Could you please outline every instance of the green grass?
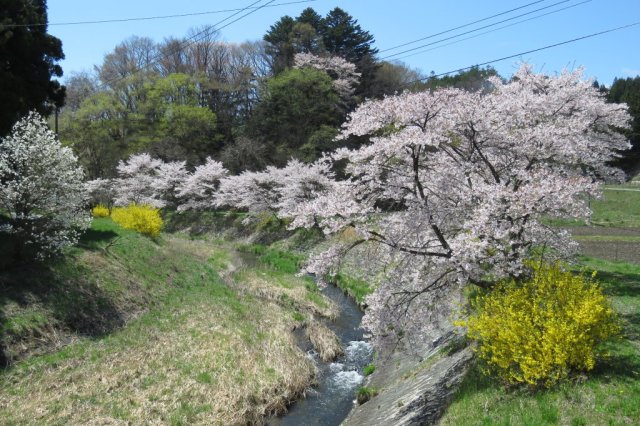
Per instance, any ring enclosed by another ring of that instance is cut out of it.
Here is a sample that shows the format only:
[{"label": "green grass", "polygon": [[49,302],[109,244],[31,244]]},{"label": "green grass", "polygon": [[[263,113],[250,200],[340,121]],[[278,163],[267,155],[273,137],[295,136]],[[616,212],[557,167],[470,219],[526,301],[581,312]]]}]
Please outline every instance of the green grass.
[{"label": "green grass", "polygon": [[640,334],[640,265],[589,258],[584,257],[581,262],[585,268],[598,271],[598,278],[620,316],[623,327],[623,334],[621,338],[605,344],[604,349],[610,354],[598,363],[595,369],[586,376],[577,376],[573,382],[562,384],[553,389],[534,392],[524,388],[506,389],[495,381],[482,375],[477,366],[473,367],[459,389],[454,401],[448,409],[442,420],[442,425],[502,425],[519,424],[523,425],[582,424],[588,425],[613,424],[640,424]]},{"label": "green grass", "polygon": [[[106,423],[130,422],[136,424],[150,421],[173,424],[240,424],[261,422],[265,413],[283,409],[287,401],[304,391],[313,376],[313,365],[295,345],[288,332],[300,318],[295,316],[296,309],[266,300],[259,300],[261,294],[239,290],[242,283],[229,284],[220,278],[218,271],[232,261],[231,251],[222,246],[212,247],[209,242],[164,234],[156,241],[122,229],[108,219],[98,219],[83,237],[80,248],[70,250],[65,258],[43,265],[29,265],[0,272],[0,334],[4,357],[17,362],[0,373],[0,415],[3,424],[83,424],[99,420]],[[307,293],[305,280],[293,277],[292,292]],[[265,274],[263,285],[268,290],[284,288]],[[298,310],[306,312],[314,305],[301,303]]]},{"label": "green grass", "polygon": [[353,298],[359,303],[363,303],[367,295],[371,294],[373,290],[366,281],[356,278],[351,277],[343,273],[338,273],[335,277],[335,282],[337,286],[347,292],[347,294]]},{"label": "green grass", "polygon": [[306,257],[305,256],[288,251],[276,249],[260,244],[252,244],[248,245],[238,245],[237,249],[242,252],[250,253],[256,255],[260,263],[274,270],[289,274],[293,274],[298,273]]},{"label": "green grass", "polygon": [[357,401],[359,404],[363,404],[379,394],[379,390],[377,388],[362,386],[364,387],[359,387],[356,394]]},{"label": "green grass", "polygon": [[[593,214],[592,213],[591,223],[598,226],[617,227],[640,227],[640,186],[636,185],[639,191],[621,191],[616,189],[635,189],[627,185],[609,185],[604,187],[602,200],[591,200],[590,204]],[[582,226],[586,225],[585,221],[566,219],[549,219],[545,222],[553,226]]]},{"label": "green grass", "polygon": [[592,222],[599,225],[623,227],[640,227],[640,192],[622,191],[614,190],[614,187],[605,188],[602,200],[594,200],[591,204],[593,212]]},{"label": "green grass", "polygon": [[581,241],[590,242],[621,242],[636,243],[640,243],[640,236],[622,235],[574,235],[573,239],[579,242]]},{"label": "green grass", "polygon": [[368,364],[368,365],[364,367],[363,372],[364,376],[368,376],[374,373],[376,368],[374,364]]}]

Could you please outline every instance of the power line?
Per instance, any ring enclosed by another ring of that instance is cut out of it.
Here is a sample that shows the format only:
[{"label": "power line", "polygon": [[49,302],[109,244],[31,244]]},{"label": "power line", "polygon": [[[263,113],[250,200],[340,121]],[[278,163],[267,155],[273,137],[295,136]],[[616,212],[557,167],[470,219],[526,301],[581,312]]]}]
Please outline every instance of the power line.
[{"label": "power line", "polygon": [[388,48],[380,50],[379,52],[383,52],[396,49],[402,47],[422,41],[441,35],[460,29],[494,18],[500,16],[510,13],[514,11],[522,9],[532,5],[546,1],[547,0],[538,0],[513,9],[508,10],[494,15],[471,22],[466,24],[443,31],[418,39],[398,45]]},{"label": "power line", "polygon": [[[179,14],[143,17],[125,18],[104,20],[50,23],[16,24],[0,24],[0,28],[30,27],[43,26],[62,26],[83,25],[96,24],[115,23],[164,19],[198,16],[224,13],[231,12],[241,12],[248,9],[246,8],[235,8],[237,9],[232,9],[209,11]],[[296,4],[314,2],[318,0],[300,0],[296,1],[293,1],[269,5],[264,7],[273,7]]]},{"label": "power line", "polygon": [[478,37],[507,28],[526,22],[537,19],[572,8],[576,7],[583,4],[591,2],[593,0],[587,0],[559,9],[526,19],[510,24],[475,35],[458,40],[452,41],[452,42],[437,46],[427,49],[416,52],[399,58],[395,58],[395,60],[399,60],[421,54],[455,44]]},{"label": "power line", "polygon": [[426,77],[418,79],[405,83],[406,86],[427,80],[471,69],[475,67],[479,67],[528,54],[537,52],[551,48],[572,43],[578,41],[613,32],[639,25],[640,25],[640,21],[638,21],[630,24],[594,33],[569,40],[549,45],[539,48],[522,52],[477,64],[442,73],[436,74]]},{"label": "power line", "polygon": [[[141,68],[127,75],[116,78],[103,82],[100,86],[101,88],[123,80],[144,70],[149,68],[153,65],[157,64],[161,59],[182,50],[199,41],[200,41],[199,36],[206,36],[213,28],[217,31],[221,30],[269,5],[276,0],[271,0],[261,6],[255,7],[254,6],[264,0],[258,0],[243,8],[213,25],[207,27],[180,43],[181,45],[176,48],[172,49],[168,52],[163,52],[155,56]],[[222,27],[218,27],[220,24],[249,9],[253,9],[247,13],[226,24]]]},{"label": "power line", "polygon": [[396,53],[381,58],[382,60],[401,55],[410,52],[445,41],[449,40],[468,34],[479,31],[483,29],[489,28],[497,25],[503,23],[543,10],[548,9],[555,6],[572,1],[573,0],[562,0],[551,5],[547,6],[512,17],[468,31],[455,35],[409,49]]}]

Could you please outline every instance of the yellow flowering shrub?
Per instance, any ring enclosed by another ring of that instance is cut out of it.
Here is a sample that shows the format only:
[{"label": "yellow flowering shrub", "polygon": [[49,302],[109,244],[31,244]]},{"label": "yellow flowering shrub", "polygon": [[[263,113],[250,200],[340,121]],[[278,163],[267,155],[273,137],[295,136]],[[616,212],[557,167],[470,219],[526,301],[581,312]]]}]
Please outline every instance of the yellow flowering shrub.
[{"label": "yellow flowering shrub", "polygon": [[473,298],[471,302],[472,313],[466,320],[458,321],[456,325],[467,326],[468,337],[478,341],[477,353],[483,364],[486,373],[496,375],[505,382],[550,386],[567,377],[572,370],[588,371],[594,368],[598,353],[597,344],[619,332],[617,317],[597,283],[593,281],[594,276],[575,275],[557,265],[532,265],[534,274],[531,279],[523,283],[511,281],[502,283],[492,291]]},{"label": "yellow flowering shrub", "polygon": [[93,217],[97,218],[108,217],[110,214],[109,209],[103,205],[101,204],[96,205],[91,211]]},{"label": "yellow flowering shrub", "polygon": [[112,220],[124,228],[133,230],[152,237],[158,237],[163,226],[163,222],[158,209],[147,205],[140,205],[132,204],[126,207],[117,207],[112,209],[111,216]]}]

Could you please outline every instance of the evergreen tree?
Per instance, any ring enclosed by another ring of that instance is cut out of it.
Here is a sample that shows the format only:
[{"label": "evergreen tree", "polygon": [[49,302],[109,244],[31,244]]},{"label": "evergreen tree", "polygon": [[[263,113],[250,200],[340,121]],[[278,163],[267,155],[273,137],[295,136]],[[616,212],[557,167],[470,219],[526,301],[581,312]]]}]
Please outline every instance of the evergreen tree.
[{"label": "evergreen tree", "polygon": [[341,57],[357,65],[358,71],[362,74],[360,86],[356,93],[365,97],[370,97],[375,76],[378,65],[375,59],[376,49],[372,47],[375,38],[367,31],[363,30],[356,20],[341,8],[336,7],[323,18],[313,8],[307,8],[295,19],[288,16],[284,16],[270,28],[263,38],[269,45],[268,52],[272,57],[272,70],[275,75],[293,66],[293,59],[296,53],[312,53],[317,55],[328,54]]},{"label": "evergreen tree", "polygon": [[608,93],[608,101],[618,103],[626,103],[629,108],[629,112],[632,118],[631,128],[624,132],[629,139],[632,145],[631,150],[622,152],[622,157],[614,163],[628,174],[633,175],[640,172],[640,76],[636,76],[635,78],[615,79]]},{"label": "evergreen tree", "polygon": [[0,93],[2,93],[2,102],[0,106],[0,136],[8,133],[14,123],[29,111],[34,109],[43,114],[48,114],[55,108],[62,106],[65,96],[65,87],[50,78],[62,76],[62,69],[56,62],[64,58],[61,41],[57,38],[47,34],[47,13],[46,0],[0,0],[0,72]]},{"label": "evergreen tree", "polygon": [[300,15],[296,18],[296,22],[309,24],[315,29],[317,30],[321,28],[322,18],[313,8],[309,7],[302,11]]},{"label": "evergreen tree", "polygon": [[340,8],[336,7],[328,13],[326,17],[322,19],[318,33],[322,35],[325,47],[329,53],[342,57],[350,62],[358,63],[368,56],[372,56],[377,53],[377,49],[373,48],[374,37],[367,31],[363,30],[353,17]]},{"label": "evergreen tree", "polygon": [[267,33],[263,36],[263,40],[269,43],[267,52],[272,58],[272,72],[276,74],[292,66],[295,52],[291,44],[290,37],[295,23],[294,19],[288,16],[284,16],[279,21],[272,25]]},{"label": "evergreen tree", "polygon": [[375,59],[376,49],[372,47],[375,38],[367,31],[363,30],[356,20],[341,8],[337,7],[328,13],[326,17],[322,19],[318,32],[322,35],[325,47],[329,53],[342,57],[348,61],[356,64],[358,70],[361,74],[360,85],[356,93],[364,97],[370,97],[373,84],[378,64]]},{"label": "evergreen tree", "polygon": [[255,111],[249,125],[251,135],[257,139],[262,138],[268,143],[274,144],[279,152],[272,154],[272,161],[277,164],[283,164],[293,155],[300,158],[302,149],[307,154],[316,148],[305,147],[313,134],[326,126],[337,127],[343,117],[339,107],[340,100],[334,88],[332,79],[323,71],[310,68],[290,69],[271,79],[266,83],[263,96]]}]

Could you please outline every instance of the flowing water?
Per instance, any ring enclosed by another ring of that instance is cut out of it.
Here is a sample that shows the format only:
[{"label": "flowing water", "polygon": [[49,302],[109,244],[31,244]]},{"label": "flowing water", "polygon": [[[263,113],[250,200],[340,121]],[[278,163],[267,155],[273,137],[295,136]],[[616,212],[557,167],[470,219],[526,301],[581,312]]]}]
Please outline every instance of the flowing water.
[{"label": "flowing water", "polygon": [[363,314],[356,303],[335,286],[329,285],[321,291],[339,306],[340,314],[334,322],[327,323],[328,327],[341,339],[345,353],[334,362],[326,363],[320,360],[308,341],[304,342],[303,348],[314,361],[318,368],[318,386],[309,392],[306,398],[294,403],[285,415],[271,419],[268,424],[272,426],[287,425],[297,425],[312,426],[316,425],[329,426],[338,425],[345,419],[352,407],[356,396],[357,389],[364,380],[362,372],[364,366],[371,362],[373,350],[370,344],[365,341],[363,331],[359,327]]}]

